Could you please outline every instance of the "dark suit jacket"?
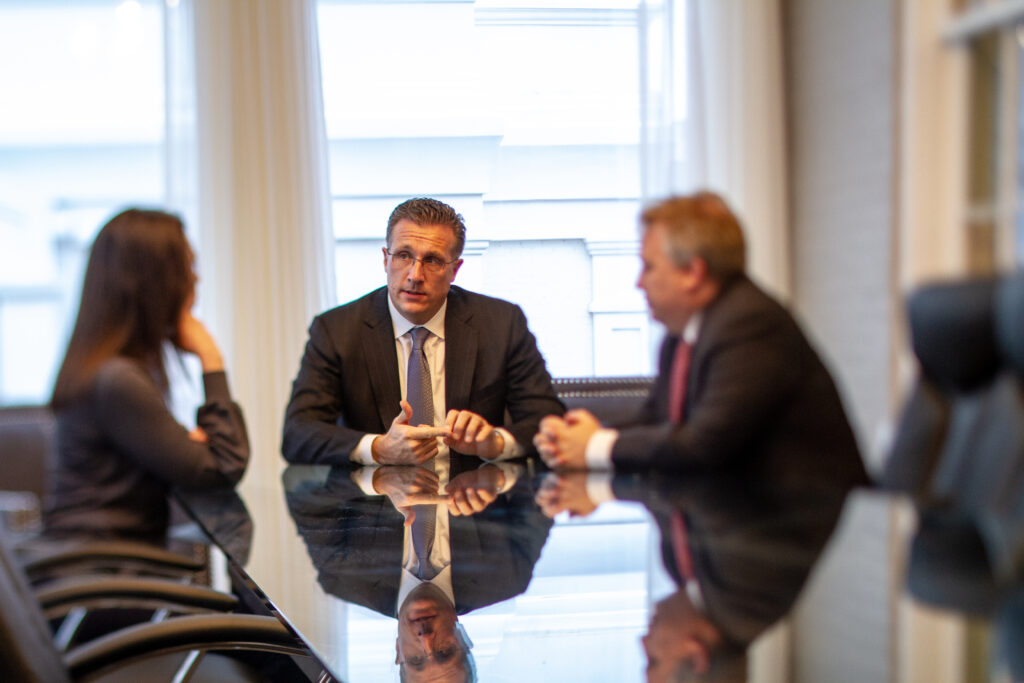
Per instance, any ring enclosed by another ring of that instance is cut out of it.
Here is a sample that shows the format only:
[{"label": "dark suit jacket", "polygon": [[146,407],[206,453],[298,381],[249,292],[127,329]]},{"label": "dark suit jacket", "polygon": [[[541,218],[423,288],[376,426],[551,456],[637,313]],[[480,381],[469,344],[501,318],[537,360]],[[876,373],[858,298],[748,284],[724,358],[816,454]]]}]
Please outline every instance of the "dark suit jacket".
[{"label": "dark suit jacket", "polygon": [[745,645],[790,611],[839,520],[848,492],[846,485],[818,487],[790,486],[741,468],[675,477],[657,474],[653,477],[617,477],[612,486],[617,498],[643,501],[660,527],[663,564],[678,586],[684,583],[672,544],[670,520],[676,510],[684,515],[694,576],[700,587],[706,615],[732,644]]},{"label": "dark suit jacket", "polygon": [[833,476],[861,484],[865,476],[854,437],[832,378],[788,311],[743,276],[726,283],[717,298],[704,310],[701,330],[691,356],[683,423],[674,425],[668,418],[669,375],[678,338],[667,337],[661,349],[658,377],[640,418],[641,424],[621,430],[611,455],[617,469],[641,468],[682,469],[698,466],[727,464],[750,457],[783,468],[797,460],[805,467],[844,468]]},{"label": "dark suit jacket", "polygon": [[[316,468],[292,465],[283,474],[289,511],[318,571],[318,579],[325,592],[392,617],[396,616],[404,542],[404,519],[384,495],[367,496],[350,479],[350,467],[333,467],[323,481],[314,476]],[[482,512],[471,516],[449,516],[453,590],[458,614],[514,597],[526,590],[552,523],[536,506],[527,482],[519,481]],[[478,467],[480,459],[452,456],[452,475],[466,466]]]},{"label": "dark suit jacket", "polygon": [[[359,299],[315,317],[286,413],[282,448],[285,459],[295,463],[343,464],[365,433],[384,433],[400,411],[400,382],[387,289],[383,287]],[[565,412],[554,392],[545,364],[520,308],[508,302],[469,292],[453,285],[448,296],[445,323],[446,409],[467,409],[479,414],[493,425],[504,426],[529,453],[542,416]],[[511,421],[505,425],[506,409]]]}]

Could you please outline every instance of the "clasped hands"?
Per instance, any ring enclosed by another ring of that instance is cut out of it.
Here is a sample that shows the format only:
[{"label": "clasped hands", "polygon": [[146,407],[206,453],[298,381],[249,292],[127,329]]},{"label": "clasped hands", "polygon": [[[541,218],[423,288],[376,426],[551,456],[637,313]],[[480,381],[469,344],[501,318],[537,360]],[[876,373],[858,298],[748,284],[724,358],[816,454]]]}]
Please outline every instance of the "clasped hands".
[{"label": "clasped hands", "polygon": [[591,437],[602,425],[589,411],[578,409],[569,411],[562,417],[552,415],[546,416],[540,423],[538,432],[534,438],[534,444],[543,460],[551,469],[586,469],[585,455],[587,444]]},{"label": "clasped hands", "polygon": [[464,472],[453,478],[445,488],[445,493],[439,493],[439,480],[436,473],[419,466],[383,466],[376,469],[373,475],[374,490],[387,496],[395,507],[403,516],[408,527],[416,517],[412,506],[445,503],[452,515],[471,515],[484,510],[497,498],[497,492],[504,483],[504,475],[498,467],[490,466]]},{"label": "clasped hands", "polygon": [[422,464],[437,455],[439,446],[437,438],[441,436],[448,447],[461,453],[479,456],[483,458],[493,458],[501,453],[505,445],[502,434],[479,415],[467,410],[449,410],[443,426],[438,427],[426,425],[413,426],[409,422],[412,416],[412,407],[407,401],[401,400],[401,409],[386,433],[375,438],[371,447],[374,460],[383,465],[405,465]]}]

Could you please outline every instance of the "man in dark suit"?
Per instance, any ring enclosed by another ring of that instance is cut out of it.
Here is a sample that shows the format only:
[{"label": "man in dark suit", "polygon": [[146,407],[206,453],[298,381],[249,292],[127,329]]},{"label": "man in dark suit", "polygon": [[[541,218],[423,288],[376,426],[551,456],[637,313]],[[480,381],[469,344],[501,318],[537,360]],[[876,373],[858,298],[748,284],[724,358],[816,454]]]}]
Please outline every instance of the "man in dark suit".
[{"label": "man in dark suit", "polygon": [[[644,290],[652,316],[664,324],[668,333],[661,350],[658,378],[637,424],[618,430],[606,430],[586,411],[572,411],[564,417],[545,418],[535,442],[544,460],[554,468],[642,468],[677,469],[726,464],[737,459],[753,458],[782,464],[793,459],[808,460],[811,466],[831,467],[833,462],[856,463],[852,471],[835,474],[855,481],[863,477],[860,459],[843,457],[857,452],[856,442],[831,377],[787,310],[749,280],[745,274],[745,244],[739,222],[721,198],[705,191],[691,196],[671,197],[643,211],[642,270],[637,286]],[[813,461],[804,454],[827,455]]]},{"label": "man in dark suit", "polygon": [[[494,460],[525,454],[544,414],[564,412],[552,388],[550,377],[519,306],[451,286],[461,264],[466,229],[461,216],[441,201],[420,198],[401,203],[390,216],[383,256],[388,286],[315,317],[286,413],[282,448],[285,459],[295,463],[338,464],[352,461],[362,464],[418,464],[433,458],[441,448]],[[426,418],[414,414],[406,398],[407,365],[414,350],[429,367],[429,401],[433,407]],[[507,410],[511,422],[503,427]]]}]

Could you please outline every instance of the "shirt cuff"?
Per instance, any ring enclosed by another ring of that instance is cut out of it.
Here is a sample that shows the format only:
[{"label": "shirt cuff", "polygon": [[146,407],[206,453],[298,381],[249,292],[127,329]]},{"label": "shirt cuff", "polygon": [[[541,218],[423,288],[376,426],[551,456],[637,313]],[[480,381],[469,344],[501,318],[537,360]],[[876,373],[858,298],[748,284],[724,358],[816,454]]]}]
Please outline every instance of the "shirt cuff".
[{"label": "shirt cuff", "polygon": [[599,429],[588,440],[585,451],[585,462],[588,469],[593,470],[609,470],[613,469],[611,453],[620,432],[613,429]]},{"label": "shirt cuff", "polygon": [[350,454],[350,461],[356,463],[364,465],[377,465],[378,463],[373,459],[372,448],[372,444],[375,438],[380,435],[374,434],[365,434],[360,440],[355,448]]},{"label": "shirt cuff", "polygon": [[480,458],[488,462],[493,463],[518,457],[524,454],[524,449],[507,430],[502,427],[499,427],[495,430],[503,436],[503,450],[497,455],[492,458]]},{"label": "shirt cuff", "polygon": [[611,473],[607,471],[601,472],[591,472],[587,474],[585,486],[586,493],[589,499],[596,505],[616,500],[612,486],[612,478]]},{"label": "shirt cuff", "polygon": [[353,482],[367,495],[380,495],[374,488],[373,481],[373,476],[378,467],[361,467],[351,472],[350,476]]},{"label": "shirt cuff", "polygon": [[504,462],[493,461],[491,462],[484,462],[481,467],[493,466],[500,469],[504,477],[503,485],[498,489],[497,493],[500,494],[504,493],[511,489],[515,484],[523,470],[521,464]]}]

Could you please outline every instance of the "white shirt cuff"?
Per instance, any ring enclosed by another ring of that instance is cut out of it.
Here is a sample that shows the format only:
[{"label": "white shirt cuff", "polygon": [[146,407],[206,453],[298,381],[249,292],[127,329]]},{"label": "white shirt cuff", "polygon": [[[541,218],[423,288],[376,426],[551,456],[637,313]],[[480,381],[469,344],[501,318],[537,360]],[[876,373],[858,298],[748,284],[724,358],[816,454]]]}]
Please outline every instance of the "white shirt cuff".
[{"label": "white shirt cuff", "polygon": [[613,469],[611,453],[618,436],[618,430],[604,428],[595,432],[588,441],[585,451],[585,462],[588,469],[593,470],[609,470]]},{"label": "white shirt cuff", "polygon": [[491,466],[498,467],[503,474],[504,478],[503,485],[498,489],[497,493],[501,494],[506,492],[514,486],[524,468],[517,463],[511,463],[493,461],[485,462],[481,467]]},{"label": "white shirt cuff", "polygon": [[350,473],[351,480],[365,493],[369,495],[381,495],[374,489],[373,482],[373,476],[378,467],[361,467]]},{"label": "white shirt cuff", "polygon": [[591,472],[587,474],[585,486],[586,493],[592,502],[598,505],[608,502],[616,500],[612,487],[612,477],[610,472],[605,471],[601,472]]},{"label": "white shirt cuff", "polygon": [[365,434],[360,440],[356,447],[350,454],[350,459],[352,462],[364,465],[378,465],[373,458],[372,449],[372,444],[375,438],[380,435],[374,434]]},{"label": "white shirt cuff", "polygon": [[494,462],[515,458],[521,456],[525,452],[521,445],[517,443],[515,439],[507,430],[502,427],[497,427],[496,431],[502,435],[503,439],[503,450],[497,455],[492,458],[481,458],[487,462],[496,463]]}]

